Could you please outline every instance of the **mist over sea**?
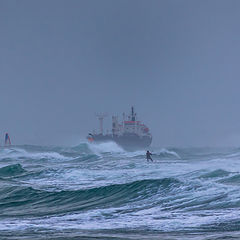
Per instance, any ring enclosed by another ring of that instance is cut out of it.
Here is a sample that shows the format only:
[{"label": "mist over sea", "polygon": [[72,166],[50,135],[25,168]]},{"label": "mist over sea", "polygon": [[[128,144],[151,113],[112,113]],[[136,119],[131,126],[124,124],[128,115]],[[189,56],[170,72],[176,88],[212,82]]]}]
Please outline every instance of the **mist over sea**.
[{"label": "mist over sea", "polygon": [[152,148],[154,163],[148,163],[145,158],[145,151],[127,152],[112,142],[95,145],[82,143],[74,147],[52,147],[23,145],[0,149],[0,239],[137,239],[240,239],[240,148],[221,148],[217,149],[209,148]]}]

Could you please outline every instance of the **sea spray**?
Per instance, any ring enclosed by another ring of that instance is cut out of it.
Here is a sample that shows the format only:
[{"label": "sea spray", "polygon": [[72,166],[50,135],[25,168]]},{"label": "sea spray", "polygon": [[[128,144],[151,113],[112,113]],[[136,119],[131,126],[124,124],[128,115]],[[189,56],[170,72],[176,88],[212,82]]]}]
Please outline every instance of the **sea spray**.
[{"label": "sea spray", "polygon": [[240,193],[239,188],[240,158],[239,149],[217,149],[190,148],[186,149],[172,148],[152,148],[154,163],[148,163],[145,158],[145,150],[128,152],[113,143],[91,145],[87,143],[80,143],[75,147],[14,146],[0,150],[0,234],[3,239],[12,239],[12,235],[19,239],[37,239],[84,238],[89,239],[98,237],[104,239],[137,239],[145,234],[146,239],[192,239],[188,236],[195,236],[201,239],[218,239],[220,230],[224,236],[237,238],[240,227],[239,215],[240,211]]}]

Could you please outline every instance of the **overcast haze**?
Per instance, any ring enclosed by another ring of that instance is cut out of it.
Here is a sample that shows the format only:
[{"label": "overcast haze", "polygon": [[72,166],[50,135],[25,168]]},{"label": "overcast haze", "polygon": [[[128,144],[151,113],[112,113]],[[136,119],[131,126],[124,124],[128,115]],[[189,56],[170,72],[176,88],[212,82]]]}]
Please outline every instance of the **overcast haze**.
[{"label": "overcast haze", "polygon": [[[191,0],[187,1],[183,0],[144,0],[117,0],[63,1],[59,0],[43,1],[14,1],[0,0],[0,104],[1,108],[0,131],[3,140],[4,133],[8,131],[14,144],[77,144],[92,130],[98,128],[98,122],[94,116],[94,112],[106,112],[110,115],[114,113],[121,115],[123,111],[128,113],[132,104],[136,109],[140,119],[148,125],[153,135],[153,146],[240,146],[240,66],[240,1],[236,0]],[[104,126],[111,124],[109,119]]]}]

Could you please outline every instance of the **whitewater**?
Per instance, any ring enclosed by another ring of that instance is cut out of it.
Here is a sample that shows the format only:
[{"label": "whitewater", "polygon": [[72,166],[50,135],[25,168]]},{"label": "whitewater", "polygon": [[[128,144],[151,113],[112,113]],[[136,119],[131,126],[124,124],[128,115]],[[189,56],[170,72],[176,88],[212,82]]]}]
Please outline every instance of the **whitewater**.
[{"label": "whitewater", "polygon": [[0,148],[0,239],[136,239],[240,239],[240,148],[151,148],[154,162],[147,162],[145,158],[145,151],[127,152],[114,143],[95,144],[81,143],[73,147],[39,146],[24,145],[5,148]]}]

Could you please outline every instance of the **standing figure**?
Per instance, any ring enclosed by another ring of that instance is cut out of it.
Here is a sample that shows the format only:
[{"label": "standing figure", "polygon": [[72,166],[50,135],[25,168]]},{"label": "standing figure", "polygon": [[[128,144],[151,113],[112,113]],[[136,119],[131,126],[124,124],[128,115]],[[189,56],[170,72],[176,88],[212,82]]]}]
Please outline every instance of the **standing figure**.
[{"label": "standing figure", "polygon": [[147,149],[146,156],[147,161],[151,160],[153,163],[153,161],[151,157],[152,153],[150,153]]},{"label": "standing figure", "polygon": [[5,135],[5,146],[9,145],[10,147],[11,143],[10,138],[7,132]]}]

